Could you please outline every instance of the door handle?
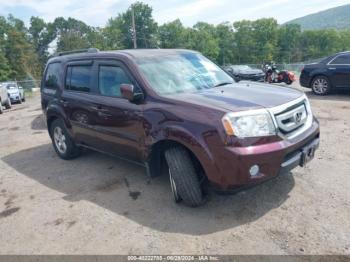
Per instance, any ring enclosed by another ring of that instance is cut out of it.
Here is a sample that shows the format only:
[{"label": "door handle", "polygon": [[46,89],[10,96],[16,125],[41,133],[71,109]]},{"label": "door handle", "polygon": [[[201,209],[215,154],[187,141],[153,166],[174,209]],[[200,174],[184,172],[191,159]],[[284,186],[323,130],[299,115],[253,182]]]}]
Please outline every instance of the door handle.
[{"label": "door handle", "polygon": [[100,117],[107,118],[114,116],[110,113],[109,109],[104,108],[102,105],[95,105],[97,106],[93,106],[92,109],[97,111],[97,115]]},{"label": "door handle", "polygon": [[336,70],[336,68],[327,68],[331,70]]}]

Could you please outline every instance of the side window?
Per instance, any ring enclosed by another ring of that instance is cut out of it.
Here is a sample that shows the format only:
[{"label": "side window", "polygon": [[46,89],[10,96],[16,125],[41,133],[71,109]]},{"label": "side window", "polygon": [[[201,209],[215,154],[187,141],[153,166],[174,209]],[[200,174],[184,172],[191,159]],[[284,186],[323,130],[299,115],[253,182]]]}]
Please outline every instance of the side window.
[{"label": "side window", "polygon": [[331,64],[336,65],[350,65],[350,55],[341,55],[339,56],[332,61]]},{"label": "side window", "polygon": [[66,89],[69,90],[81,92],[90,92],[90,83],[92,71],[91,72],[92,66],[90,65],[76,65],[78,66],[73,65],[75,66],[68,66],[66,80]]},{"label": "side window", "polygon": [[45,88],[56,89],[57,89],[58,85],[59,73],[60,67],[60,63],[56,62],[57,63],[53,63],[49,64],[46,71],[45,80],[44,84]]},{"label": "side window", "polygon": [[131,84],[130,80],[122,68],[117,66],[100,66],[99,69],[99,89],[101,94],[103,95],[115,97],[121,97],[120,86],[122,84]]}]

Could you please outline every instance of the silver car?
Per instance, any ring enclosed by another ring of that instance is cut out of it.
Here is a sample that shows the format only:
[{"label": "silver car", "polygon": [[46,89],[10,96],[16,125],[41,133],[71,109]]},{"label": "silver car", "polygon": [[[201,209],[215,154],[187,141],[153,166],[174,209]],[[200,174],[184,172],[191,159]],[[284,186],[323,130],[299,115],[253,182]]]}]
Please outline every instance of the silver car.
[{"label": "silver car", "polygon": [[7,82],[2,84],[6,86],[8,95],[11,101],[12,102],[10,103],[17,102],[21,103],[25,101],[25,97],[23,88],[20,86],[15,82]]},{"label": "silver car", "polygon": [[3,112],[3,106],[7,107],[5,108],[7,109],[11,108],[11,101],[9,97],[8,96],[7,87],[4,85],[0,83],[0,114],[4,113]]}]

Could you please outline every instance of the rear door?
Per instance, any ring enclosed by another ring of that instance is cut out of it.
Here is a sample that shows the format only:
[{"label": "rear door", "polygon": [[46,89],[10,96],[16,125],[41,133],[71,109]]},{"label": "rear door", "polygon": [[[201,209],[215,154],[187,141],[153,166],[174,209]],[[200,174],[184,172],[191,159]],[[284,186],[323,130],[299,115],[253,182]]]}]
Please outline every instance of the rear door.
[{"label": "rear door", "polygon": [[96,99],[96,90],[94,90],[93,79],[94,64],[92,60],[83,60],[72,62],[67,64],[65,70],[66,74],[64,88],[60,100],[60,102],[63,107],[71,125],[74,137],[77,142],[88,146],[95,147],[98,143],[98,138],[96,137],[96,133],[93,126],[96,124],[97,116],[95,101]]},{"label": "rear door", "polygon": [[334,86],[338,88],[350,88],[350,54],[343,54],[334,58],[328,65],[328,70],[330,70],[331,76],[331,81]]}]

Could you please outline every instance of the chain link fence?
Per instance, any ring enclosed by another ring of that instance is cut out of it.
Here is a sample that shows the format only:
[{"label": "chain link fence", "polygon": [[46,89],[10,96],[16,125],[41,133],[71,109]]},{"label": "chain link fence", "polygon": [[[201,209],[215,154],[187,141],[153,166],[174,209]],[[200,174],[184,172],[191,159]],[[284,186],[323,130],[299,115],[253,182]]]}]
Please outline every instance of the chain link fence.
[{"label": "chain link fence", "polygon": [[[300,75],[300,73],[305,64],[303,63],[295,63],[291,64],[276,64],[278,70],[286,70],[294,72],[296,75]],[[262,69],[263,65],[261,64],[248,64],[251,68]]]}]

